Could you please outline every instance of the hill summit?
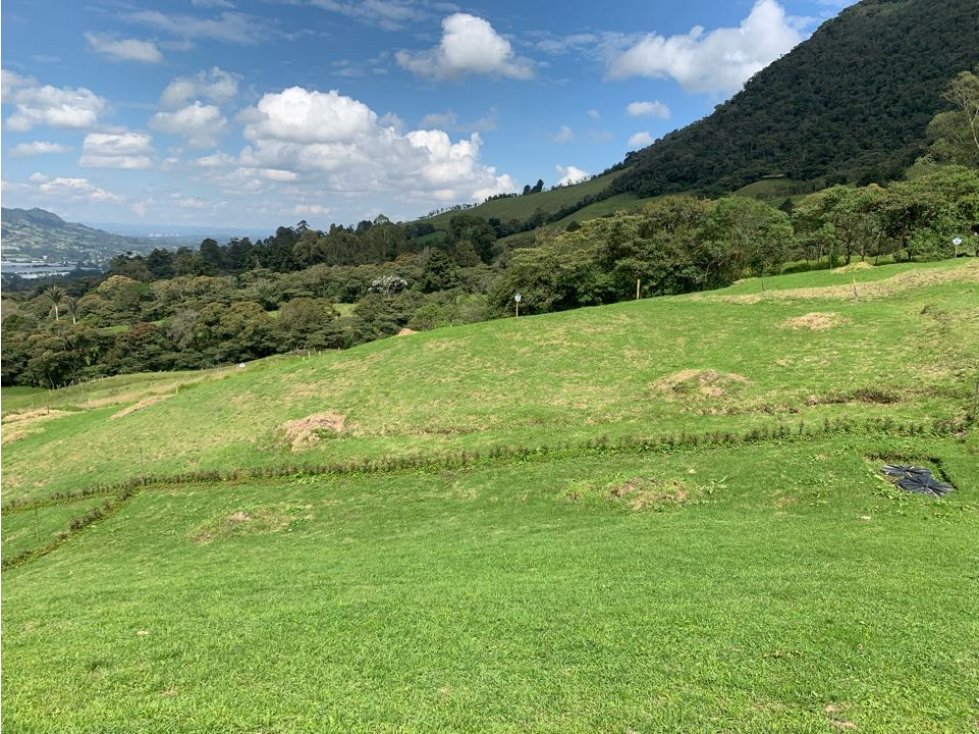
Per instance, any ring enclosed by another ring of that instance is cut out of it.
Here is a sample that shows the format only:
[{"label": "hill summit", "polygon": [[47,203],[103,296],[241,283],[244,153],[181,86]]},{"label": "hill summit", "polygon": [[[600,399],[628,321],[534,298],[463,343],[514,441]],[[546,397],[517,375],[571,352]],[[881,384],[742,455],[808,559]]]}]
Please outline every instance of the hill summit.
[{"label": "hill summit", "polygon": [[751,78],[744,89],[706,118],[670,134],[644,150],[629,154],[623,164],[627,170],[613,182],[612,190],[648,196],[687,191],[716,194],[735,190],[761,179],[778,178],[827,184],[850,182],[866,183],[896,178],[924,151],[926,126],[935,114],[948,107],[941,95],[947,83],[960,71],[972,69],[979,61],[979,14],[975,0],[864,0],[822,25],[811,38]]}]

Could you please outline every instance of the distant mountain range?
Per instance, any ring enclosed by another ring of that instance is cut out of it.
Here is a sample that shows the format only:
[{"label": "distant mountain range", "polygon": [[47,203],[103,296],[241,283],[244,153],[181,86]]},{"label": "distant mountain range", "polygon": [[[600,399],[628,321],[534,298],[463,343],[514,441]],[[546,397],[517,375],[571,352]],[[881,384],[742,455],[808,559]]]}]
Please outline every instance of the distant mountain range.
[{"label": "distant mountain range", "polygon": [[57,262],[105,262],[113,256],[125,251],[146,251],[154,246],[152,240],[117,235],[80,224],[67,222],[54,213],[38,208],[26,210],[2,208],[0,223],[2,238],[2,252],[4,260],[45,260]]},{"label": "distant mountain range", "polygon": [[811,38],[754,76],[743,90],[704,119],[668,135],[656,143],[627,157],[619,167],[626,169],[611,185],[615,193],[630,192],[646,198],[666,193],[695,192],[714,195],[734,191],[763,179],[786,179],[786,183],[800,182],[800,192],[835,183],[865,183],[896,179],[926,148],[926,127],[935,114],[951,107],[941,95],[952,78],[979,65],[979,3],[975,0],[863,0],[821,26]]}]

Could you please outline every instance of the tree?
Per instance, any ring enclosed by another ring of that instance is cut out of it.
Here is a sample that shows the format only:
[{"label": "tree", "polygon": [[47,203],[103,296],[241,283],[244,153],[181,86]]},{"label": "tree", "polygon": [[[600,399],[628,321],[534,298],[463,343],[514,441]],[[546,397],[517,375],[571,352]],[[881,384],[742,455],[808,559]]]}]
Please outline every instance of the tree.
[{"label": "tree", "polygon": [[334,348],[342,345],[342,335],[335,322],[339,315],[330,302],[311,298],[297,298],[282,305],[274,322],[274,332],[285,350]]},{"label": "tree", "polygon": [[218,363],[245,361],[269,355],[275,351],[272,336],[272,320],[259,304],[247,300],[227,305],[215,303],[209,304],[202,309],[195,322],[194,345]]},{"label": "tree", "polygon": [[825,225],[831,225],[835,240],[829,249],[834,258],[837,251],[836,244],[842,250],[848,265],[854,253],[859,252],[861,259],[865,259],[869,244],[876,250],[884,233],[883,212],[884,190],[874,184],[866,187],[858,188],[838,185],[810,195],[804,199],[793,213],[797,224],[808,235],[822,231],[824,244],[832,244],[825,236],[828,231]]},{"label": "tree", "polygon": [[979,65],[974,72],[962,71],[949,85],[943,95],[944,99],[954,105],[955,110],[939,113],[928,126],[928,135],[932,142],[929,152],[933,159],[940,162],[954,163],[979,168]]},{"label": "tree", "polygon": [[173,256],[168,249],[156,248],[145,257],[145,264],[153,279],[163,279],[173,277],[174,273]]},{"label": "tree", "polygon": [[402,277],[394,275],[384,275],[373,280],[370,286],[370,293],[375,293],[387,297],[391,297],[403,291],[408,285],[407,281]]},{"label": "tree", "polygon": [[19,379],[24,383],[47,387],[54,389],[97,373],[96,365],[102,346],[102,339],[96,329],[83,324],[72,325],[49,322],[48,326],[28,336],[27,350],[29,355],[24,372]]},{"label": "tree", "polygon": [[731,266],[749,270],[759,277],[770,271],[777,271],[784,261],[786,249],[794,234],[788,216],[782,211],[755,199],[733,196],[718,200],[710,213],[705,226],[707,239],[722,245],[727,254],[727,259]]},{"label": "tree", "polygon": [[452,288],[456,283],[457,266],[452,257],[442,249],[436,248],[430,251],[424,265],[418,285],[425,294]]},{"label": "tree", "polygon": [[320,238],[316,232],[307,228],[303,228],[301,233],[293,248],[293,255],[297,262],[305,266],[308,266],[320,262],[322,258],[322,251],[319,246],[319,242]]},{"label": "tree", "polygon": [[65,311],[71,316],[72,324],[76,324],[80,312],[79,303],[79,299],[70,297],[67,297],[65,304]]},{"label": "tree", "polygon": [[449,239],[452,245],[457,246],[464,242],[468,241],[483,262],[488,263],[493,259],[493,246],[496,241],[496,232],[486,219],[478,216],[467,214],[463,214],[452,217],[449,223]]},{"label": "tree", "polygon": [[360,235],[362,242],[362,248],[371,261],[384,262],[395,258],[403,248],[405,240],[404,232],[401,227],[393,223],[385,215],[378,215],[368,228]]},{"label": "tree", "polygon": [[130,253],[121,254],[113,258],[110,263],[110,273],[122,275],[137,280],[147,282],[153,279],[153,275],[142,256]]},{"label": "tree", "polygon": [[207,274],[216,274],[221,271],[223,264],[223,252],[221,247],[214,239],[206,238],[201,243],[199,250],[200,257],[209,266]]},{"label": "tree", "polygon": [[123,275],[111,275],[97,287],[96,293],[104,299],[118,323],[135,320],[139,315],[142,301],[150,292],[150,287],[146,284]]},{"label": "tree", "polygon": [[50,304],[50,308],[54,313],[56,322],[60,320],[59,307],[65,305],[67,294],[65,290],[60,286],[55,284],[50,286],[42,292],[42,297],[46,302]]}]

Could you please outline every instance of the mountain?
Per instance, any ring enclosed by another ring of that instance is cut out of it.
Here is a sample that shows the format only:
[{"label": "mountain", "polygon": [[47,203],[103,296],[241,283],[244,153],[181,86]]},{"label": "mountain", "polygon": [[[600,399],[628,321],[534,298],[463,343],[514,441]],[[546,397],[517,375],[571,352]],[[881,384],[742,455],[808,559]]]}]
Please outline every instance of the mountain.
[{"label": "mountain", "polygon": [[3,255],[5,260],[47,259],[51,261],[84,262],[102,262],[121,252],[150,249],[151,243],[145,239],[121,236],[76,223],[69,223],[54,213],[38,208],[28,210],[3,208],[0,223],[2,229]]},{"label": "mountain", "polygon": [[743,90],[705,119],[670,134],[653,145],[626,158],[626,172],[614,180],[612,190],[647,196],[687,191],[715,194],[732,191],[762,179],[784,179],[815,183],[862,182],[895,178],[925,150],[925,129],[934,115],[950,106],[941,97],[944,87],[957,73],[974,68],[979,61],[979,7],[976,0],[864,0],[822,25],[811,38],[751,78]]}]

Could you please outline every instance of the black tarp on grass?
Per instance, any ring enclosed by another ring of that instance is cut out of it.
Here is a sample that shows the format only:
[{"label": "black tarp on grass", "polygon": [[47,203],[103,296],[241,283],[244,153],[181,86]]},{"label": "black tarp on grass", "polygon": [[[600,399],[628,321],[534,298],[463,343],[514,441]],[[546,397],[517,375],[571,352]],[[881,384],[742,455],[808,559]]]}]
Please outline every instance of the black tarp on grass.
[{"label": "black tarp on grass", "polygon": [[915,466],[893,465],[889,464],[881,467],[881,472],[904,491],[925,495],[937,498],[941,498],[955,490],[952,486],[935,478],[930,470],[922,467]]}]

